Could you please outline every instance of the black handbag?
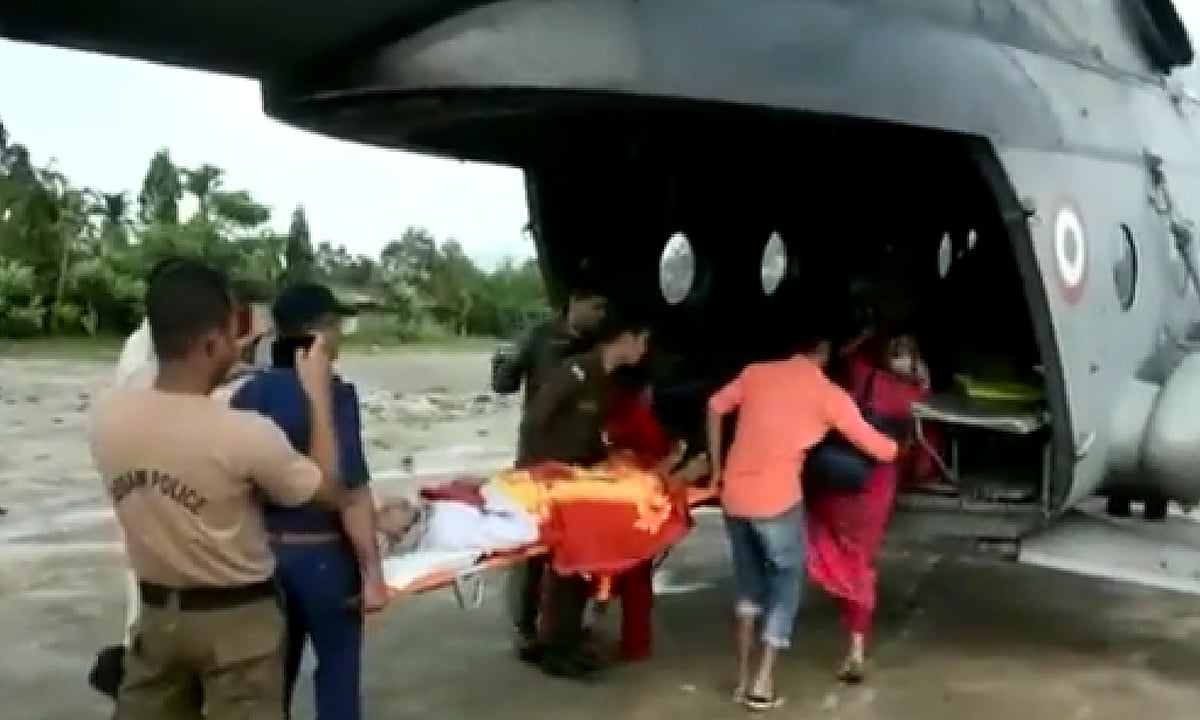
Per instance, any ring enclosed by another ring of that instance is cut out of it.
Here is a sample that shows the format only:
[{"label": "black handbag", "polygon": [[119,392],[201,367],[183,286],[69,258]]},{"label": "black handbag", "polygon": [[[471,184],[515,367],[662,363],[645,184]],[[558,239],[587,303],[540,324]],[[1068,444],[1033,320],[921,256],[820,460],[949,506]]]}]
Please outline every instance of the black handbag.
[{"label": "black handbag", "polygon": [[[878,463],[860,450],[837,431],[830,431],[825,438],[810,450],[803,468],[801,481],[806,494],[833,493],[853,494],[863,491],[870,473]],[[875,412],[871,402],[875,371],[868,375],[861,395],[855,399],[865,421],[883,434],[898,440],[903,436],[904,431],[896,422],[884,418]]]}]

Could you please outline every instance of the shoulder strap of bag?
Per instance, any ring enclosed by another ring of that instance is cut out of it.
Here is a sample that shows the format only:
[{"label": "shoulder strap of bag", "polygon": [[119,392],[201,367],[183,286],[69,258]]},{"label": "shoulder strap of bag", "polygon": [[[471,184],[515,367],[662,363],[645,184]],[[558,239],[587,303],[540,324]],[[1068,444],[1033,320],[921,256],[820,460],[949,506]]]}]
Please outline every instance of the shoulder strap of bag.
[{"label": "shoulder strap of bag", "polygon": [[876,372],[875,368],[871,368],[868,373],[861,390],[854,398],[857,405],[864,410],[871,411],[874,409],[873,394],[873,389]]}]

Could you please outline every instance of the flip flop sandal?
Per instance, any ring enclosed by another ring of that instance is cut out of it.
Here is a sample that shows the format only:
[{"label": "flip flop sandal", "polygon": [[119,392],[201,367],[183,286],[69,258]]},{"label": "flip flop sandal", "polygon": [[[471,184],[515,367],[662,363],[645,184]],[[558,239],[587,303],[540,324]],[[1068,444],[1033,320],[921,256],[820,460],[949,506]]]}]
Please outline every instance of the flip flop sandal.
[{"label": "flip flop sandal", "polygon": [[841,682],[848,685],[857,685],[862,683],[865,679],[865,671],[864,664],[860,662],[848,661],[841,667],[837,673],[837,679]]},{"label": "flip flop sandal", "polygon": [[747,709],[756,712],[762,712],[778,708],[784,704],[785,699],[772,693],[771,695],[765,697],[752,694],[744,695],[743,703]]}]

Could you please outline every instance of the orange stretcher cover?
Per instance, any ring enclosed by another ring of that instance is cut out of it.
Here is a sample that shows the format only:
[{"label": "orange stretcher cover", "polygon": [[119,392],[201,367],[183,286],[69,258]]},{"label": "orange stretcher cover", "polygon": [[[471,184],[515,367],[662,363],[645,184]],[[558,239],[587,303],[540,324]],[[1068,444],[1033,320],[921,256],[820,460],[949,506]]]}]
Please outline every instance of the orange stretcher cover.
[{"label": "orange stretcher cover", "polygon": [[[687,519],[678,509],[658,478],[651,473],[622,465],[587,470],[565,466],[545,466],[530,470],[501,472],[494,480],[540,521],[541,542],[484,555],[468,568],[435,569],[400,587],[390,587],[392,598],[446,588],[462,578],[490,570],[505,568],[527,559],[553,553],[551,562],[558,572],[593,574],[602,580],[667,549],[687,532]],[[715,499],[711,489],[689,487],[683,500],[691,508]]]}]

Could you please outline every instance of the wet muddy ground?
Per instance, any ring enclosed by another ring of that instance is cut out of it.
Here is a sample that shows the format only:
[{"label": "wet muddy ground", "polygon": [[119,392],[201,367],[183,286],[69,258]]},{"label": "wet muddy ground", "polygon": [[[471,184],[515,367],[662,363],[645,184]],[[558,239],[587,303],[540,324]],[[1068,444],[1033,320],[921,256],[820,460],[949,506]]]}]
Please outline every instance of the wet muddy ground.
[{"label": "wet muddy ground", "polygon": [[[1018,567],[895,555],[885,561],[873,676],[862,688],[840,689],[831,677],[841,651],[835,611],[815,590],[807,595],[796,644],[780,671],[789,701],[775,716],[877,720],[1048,719],[1061,720],[1195,719],[1200,708],[1200,599]],[[83,431],[88,400],[111,376],[110,366],[84,362],[0,361],[0,505],[9,511],[0,520],[0,715],[7,720],[106,718],[110,708],[83,681],[95,648],[118,640],[124,605],[121,567],[107,508],[88,466]],[[490,581],[482,608],[460,612],[448,591],[397,602],[371,631],[364,682],[369,717],[462,720],[544,717],[563,720],[739,717],[745,714],[728,701],[731,666],[727,554],[718,518],[705,514],[694,533],[669,557],[657,609],[657,658],[646,664],[612,671],[589,686],[548,679],[510,660],[499,578]],[[516,408],[485,393],[486,354],[463,352],[417,352],[349,358],[342,369],[361,386],[370,458],[384,496],[411,490],[406,459],[414,457],[417,472],[436,471],[460,457],[472,462],[500,457],[512,443]],[[312,717],[306,684],[297,718]]]}]

